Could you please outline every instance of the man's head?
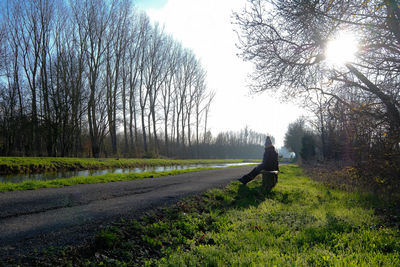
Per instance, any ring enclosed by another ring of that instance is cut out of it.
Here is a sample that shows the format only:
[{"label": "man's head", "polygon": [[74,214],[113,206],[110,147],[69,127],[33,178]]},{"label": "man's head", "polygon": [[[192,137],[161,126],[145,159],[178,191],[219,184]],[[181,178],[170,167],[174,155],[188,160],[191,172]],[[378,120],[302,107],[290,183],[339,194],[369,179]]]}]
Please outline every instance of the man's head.
[{"label": "man's head", "polygon": [[269,136],[268,135],[265,141],[265,145],[264,143],[265,148],[268,148],[272,146],[272,142]]}]

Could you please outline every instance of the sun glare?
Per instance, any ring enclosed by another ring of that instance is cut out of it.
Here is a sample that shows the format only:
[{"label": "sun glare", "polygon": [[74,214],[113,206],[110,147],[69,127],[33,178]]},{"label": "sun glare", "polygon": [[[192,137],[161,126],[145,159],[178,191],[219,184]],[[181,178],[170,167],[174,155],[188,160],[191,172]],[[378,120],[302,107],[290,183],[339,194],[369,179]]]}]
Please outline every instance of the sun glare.
[{"label": "sun glare", "polygon": [[326,59],[329,64],[336,66],[341,66],[346,63],[354,61],[356,54],[358,50],[358,43],[355,34],[350,32],[339,32],[335,38],[327,43],[326,50]]}]

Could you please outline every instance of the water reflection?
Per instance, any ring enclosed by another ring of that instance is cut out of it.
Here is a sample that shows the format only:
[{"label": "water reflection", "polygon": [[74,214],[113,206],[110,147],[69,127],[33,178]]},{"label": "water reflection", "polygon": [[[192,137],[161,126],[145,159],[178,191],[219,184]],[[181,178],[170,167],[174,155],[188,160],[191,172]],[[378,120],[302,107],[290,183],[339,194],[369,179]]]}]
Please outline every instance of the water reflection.
[{"label": "water reflection", "polygon": [[179,170],[195,168],[204,167],[208,167],[219,168],[231,166],[242,166],[251,164],[253,163],[223,163],[219,164],[197,164],[185,165],[163,166],[158,166],[138,168],[124,168],[114,169],[92,170],[68,171],[54,172],[35,174],[18,174],[6,175],[0,176],[0,183],[6,183],[10,182],[14,183],[18,183],[22,182],[26,180],[50,180],[62,178],[68,178],[78,176],[94,176],[107,174],[112,173],[128,173],[132,172],[137,173],[148,172],[153,171],[158,172],[174,170]]}]

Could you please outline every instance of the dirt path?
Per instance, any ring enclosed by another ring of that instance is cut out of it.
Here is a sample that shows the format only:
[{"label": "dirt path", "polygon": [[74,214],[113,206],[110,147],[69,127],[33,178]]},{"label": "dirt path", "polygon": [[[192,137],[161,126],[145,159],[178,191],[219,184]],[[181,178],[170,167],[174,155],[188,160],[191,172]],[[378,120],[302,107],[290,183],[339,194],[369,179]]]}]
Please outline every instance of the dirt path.
[{"label": "dirt path", "polygon": [[184,197],[203,192],[210,188],[224,186],[253,168],[251,166],[209,170],[165,177],[133,181],[71,186],[60,188],[0,193],[0,254],[3,259],[13,255],[38,250],[52,246],[60,246],[82,242],[93,237],[97,230],[103,225],[121,219],[138,218],[147,211],[174,203]]}]

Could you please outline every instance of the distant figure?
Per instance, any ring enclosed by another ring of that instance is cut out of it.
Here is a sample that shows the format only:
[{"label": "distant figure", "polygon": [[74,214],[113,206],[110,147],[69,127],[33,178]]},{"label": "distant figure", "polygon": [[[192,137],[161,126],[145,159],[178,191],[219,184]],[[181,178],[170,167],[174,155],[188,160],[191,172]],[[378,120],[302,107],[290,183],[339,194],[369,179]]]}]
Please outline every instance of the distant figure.
[{"label": "distant figure", "polygon": [[262,170],[269,171],[279,171],[278,158],[278,154],[272,144],[270,137],[269,136],[266,138],[265,145],[265,150],[262,163],[256,167],[249,173],[245,175],[241,178],[238,180],[241,182],[245,185],[252,180],[259,174],[260,174]]}]

